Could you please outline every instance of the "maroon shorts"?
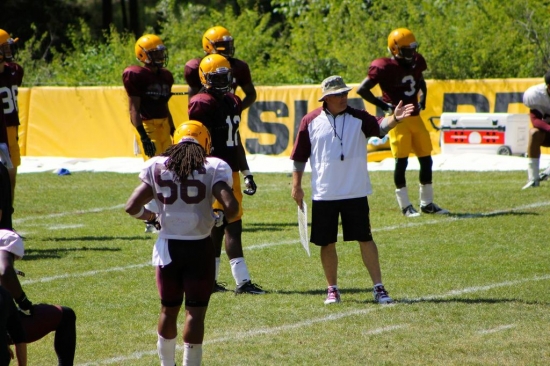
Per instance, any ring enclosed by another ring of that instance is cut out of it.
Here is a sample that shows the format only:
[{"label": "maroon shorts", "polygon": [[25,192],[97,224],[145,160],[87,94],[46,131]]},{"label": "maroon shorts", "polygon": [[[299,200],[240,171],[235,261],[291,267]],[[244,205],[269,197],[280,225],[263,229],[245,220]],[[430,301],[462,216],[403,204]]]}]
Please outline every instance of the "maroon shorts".
[{"label": "maroon shorts", "polygon": [[199,240],[168,240],[168,246],[170,255],[172,262],[165,266],[156,266],[156,281],[162,305],[168,307],[181,306],[185,297],[185,306],[207,307],[213,289],[215,274],[215,253],[214,246],[210,237]]},{"label": "maroon shorts", "polygon": [[26,343],[32,343],[42,338],[51,332],[55,331],[58,327],[63,317],[63,311],[61,307],[62,306],[46,304],[38,304],[33,306],[33,315],[31,316],[20,315],[21,322],[26,334]]}]

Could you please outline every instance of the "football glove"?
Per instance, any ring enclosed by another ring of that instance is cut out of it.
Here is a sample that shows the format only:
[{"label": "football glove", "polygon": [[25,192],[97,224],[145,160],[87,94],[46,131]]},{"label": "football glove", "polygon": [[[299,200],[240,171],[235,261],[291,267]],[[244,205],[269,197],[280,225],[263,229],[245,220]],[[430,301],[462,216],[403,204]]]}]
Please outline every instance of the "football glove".
[{"label": "football glove", "polygon": [[147,156],[151,157],[155,156],[156,149],[155,145],[151,140],[149,137],[143,138],[142,136],[141,140],[144,151],[144,152]]},{"label": "football glove", "polygon": [[224,222],[224,214],[223,210],[217,209],[213,209],[212,216],[214,217],[215,223],[215,227],[219,227],[223,226]]},{"label": "football glove", "polygon": [[157,231],[160,231],[161,229],[161,225],[158,219],[158,215],[156,214],[154,219],[152,220],[147,220],[144,222],[148,225],[153,225]]},{"label": "football glove", "polygon": [[421,100],[418,104],[418,108],[421,110],[425,110],[426,106],[426,102],[425,100]]},{"label": "football glove", "polygon": [[244,182],[247,189],[243,190],[243,194],[244,193],[248,195],[253,195],[256,193],[257,187],[253,179],[253,177],[252,175],[248,175],[244,177]]},{"label": "football glove", "polygon": [[384,112],[388,112],[389,113],[393,112],[395,108],[396,107],[391,104],[387,103],[386,102],[386,106],[384,109],[383,107],[384,111]]},{"label": "football glove", "polygon": [[19,310],[23,315],[29,316],[33,315],[33,306],[32,302],[28,299],[25,293],[23,292],[19,299],[16,300]]}]

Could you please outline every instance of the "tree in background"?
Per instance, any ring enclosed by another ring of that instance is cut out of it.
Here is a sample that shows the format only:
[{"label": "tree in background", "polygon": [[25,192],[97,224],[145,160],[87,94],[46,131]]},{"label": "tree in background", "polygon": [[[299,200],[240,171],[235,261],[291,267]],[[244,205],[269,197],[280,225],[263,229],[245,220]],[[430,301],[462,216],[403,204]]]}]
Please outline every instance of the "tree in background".
[{"label": "tree in background", "polygon": [[[190,58],[202,56],[201,37],[206,29],[219,24],[229,29],[235,39],[236,54],[250,65],[256,85],[317,84],[329,75],[339,74],[351,83],[358,83],[365,77],[370,60],[387,55],[387,36],[392,29],[403,27],[412,29],[420,44],[420,50],[428,62],[427,79],[466,79],[540,77],[550,66],[550,24],[546,19],[550,0],[466,0],[462,1],[444,0],[391,1],[387,0],[234,0],[230,1],[208,0],[193,1],[175,0],[111,0],[113,19],[109,29],[104,29],[101,0],[52,0],[46,3],[27,0],[5,0],[0,3],[0,21],[5,20],[3,28],[21,39],[20,59],[26,70],[25,86],[36,85],[120,85],[120,69],[134,60],[132,41],[145,32],[155,33],[162,37],[170,52],[170,67],[178,83],[184,83],[183,66]],[[138,20],[133,21],[123,18],[137,16],[123,13],[130,1],[135,1]]]}]

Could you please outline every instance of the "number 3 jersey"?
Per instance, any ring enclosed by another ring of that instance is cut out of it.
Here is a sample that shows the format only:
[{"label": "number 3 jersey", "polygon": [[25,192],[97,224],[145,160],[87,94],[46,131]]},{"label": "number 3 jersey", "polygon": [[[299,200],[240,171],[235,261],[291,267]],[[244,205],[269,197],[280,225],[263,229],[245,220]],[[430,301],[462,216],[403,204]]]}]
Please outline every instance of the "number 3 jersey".
[{"label": "number 3 jersey", "polygon": [[214,219],[212,209],[212,204],[214,200],[212,193],[213,186],[219,182],[225,182],[232,187],[232,172],[228,164],[218,158],[208,157],[204,167],[201,171],[194,171],[185,182],[176,182],[174,173],[167,169],[164,163],[169,158],[165,156],[156,156],[147,161],[139,176],[142,181],[153,188],[154,198],[159,208],[159,219],[161,226],[158,238],[169,239],[192,240],[202,239],[208,237],[214,224]]},{"label": "number 3 jersey", "polygon": [[419,83],[423,76],[423,72],[428,68],[425,59],[421,54],[417,54],[414,65],[407,67],[401,65],[393,58],[383,58],[375,59],[371,64],[368,71],[368,78],[381,87],[383,101],[394,105],[395,107],[402,99],[403,105],[412,104],[416,107],[411,115],[418,115],[420,111],[418,107],[418,101]]}]

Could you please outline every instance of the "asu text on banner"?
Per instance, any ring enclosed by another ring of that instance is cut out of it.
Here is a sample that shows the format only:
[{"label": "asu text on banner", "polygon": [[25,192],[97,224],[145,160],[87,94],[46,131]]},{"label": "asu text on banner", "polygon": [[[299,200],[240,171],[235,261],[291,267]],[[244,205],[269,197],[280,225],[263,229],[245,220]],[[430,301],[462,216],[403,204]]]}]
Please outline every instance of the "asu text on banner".
[{"label": "asu text on banner", "polygon": [[[43,87],[21,88],[19,96],[19,111],[21,119],[20,134],[20,144],[23,156],[50,156],[87,158],[134,157],[134,135],[128,112],[128,102],[124,89],[120,87]],[[322,105],[317,101],[321,94],[319,85],[303,86],[257,86],[257,101],[248,109],[243,112],[240,131],[244,146],[248,154],[264,154],[276,156],[290,156],[300,119],[308,112]],[[435,153],[439,153],[439,118],[443,112],[476,113],[528,113],[528,109],[522,104],[523,92],[529,87],[543,81],[538,79],[500,79],[492,80],[439,81],[428,80],[428,93],[426,110],[421,114],[432,135]],[[188,98],[184,95],[174,95],[168,104],[177,125],[188,119],[187,108]],[[349,104],[356,108],[367,109],[371,114],[384,115],[381,111],[358,96],[355,91],[358,84],[350,84],[353,89],[349,95]],[[173,92],[187,91],[187,85],[178,85],[173,87]],[[379,89],[374,89],[374,95],[380,95]],[[239,89],[236,94],[243,97]]]}]

